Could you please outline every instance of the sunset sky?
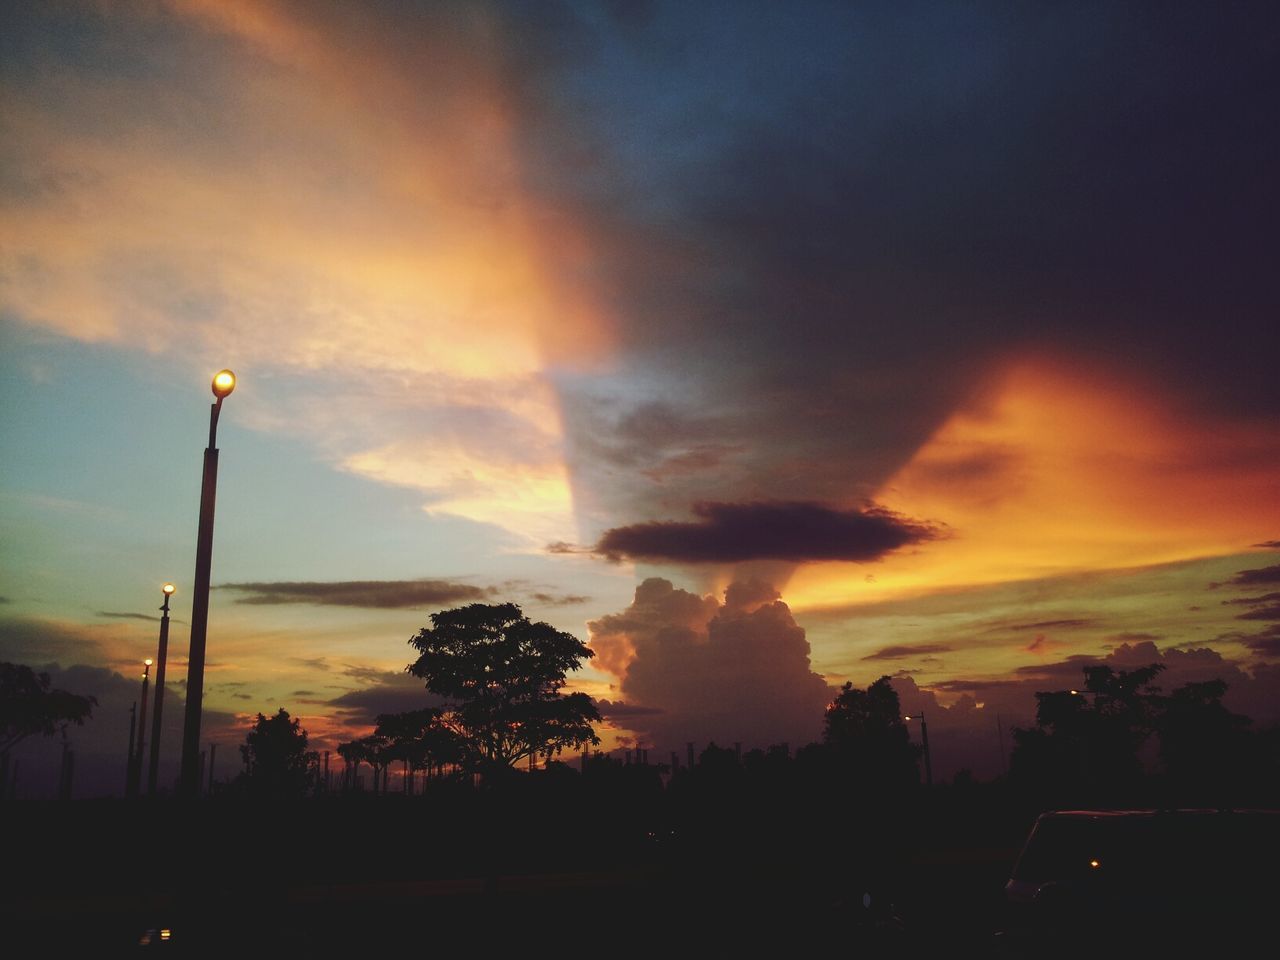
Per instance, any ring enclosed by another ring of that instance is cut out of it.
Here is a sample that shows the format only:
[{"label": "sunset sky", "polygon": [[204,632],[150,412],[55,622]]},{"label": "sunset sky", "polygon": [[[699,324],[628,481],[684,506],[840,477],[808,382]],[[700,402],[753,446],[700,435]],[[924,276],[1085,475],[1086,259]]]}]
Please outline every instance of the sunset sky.
[{"label": "sunset sky", "polygon": [[[937,770],[998,774],[1010,726],[1033,718],[1035,691],[1079,686],[1082,664],[1165,665],[1164,686],[1217,676],[1230,682],[1228,703],[1263,724],[1280,721],[1280,296],[1277,288],[1279,19],[1271,4],[1005,3],[324,3],[275,0],[89,0],[2,5],[0,50],[0,658],[49,670],[59,685],[100,699],[91,724],[75,732],[87,781],[115,791],[142,658],[154,655],[161,582],[176,582],[165,760],[176,770],[201,468],[213,371],[229,366],[240,379],[223,412],[206,688],[206,737],[224,744],[228,776],[249,718],[284,706],[325,750],[366,732],[374,714],[422,703],[407,641],[436,609],[505,600],[590,642],[598,656],[571,684],[602,702],[607,748],[642,741],[656,758],[695,742],[798,745],[816,738],[834,686],[892,675],[907,710],[928,710]],[[25,745],[27,793],[53,792],[49,742]]]}]

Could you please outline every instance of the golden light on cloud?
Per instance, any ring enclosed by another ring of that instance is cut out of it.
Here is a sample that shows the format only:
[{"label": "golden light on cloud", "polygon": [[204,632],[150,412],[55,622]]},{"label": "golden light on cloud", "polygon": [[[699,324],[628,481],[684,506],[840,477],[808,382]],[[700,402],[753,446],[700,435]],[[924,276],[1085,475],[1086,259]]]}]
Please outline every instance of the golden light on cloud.
[{"label": "golden light on cloud", "polygon": [[[175,0],[160,7],[113,8],[111,17],[166,20],[194,49],[217,48],[198,84],[148,82],[132,72],[103,79],[61,64],[47,82],[67,108],[50,111],[34,90],[10,97],[1,108],[20,169],[43,178],[40,195],[8,209],[0,303],[22,322],[83,341],[100,341],[253,367],[258,384],[274,370],[318,379],[326,410],[291,419],[246,399],[240,421],[261,429],[308,433],[331,460],[365,476],[430,492],[431,509],[501,525],[535,539],[573,539],[572,508],[550,371],[598,367],[609,359],[610,324],[583,287],[564,278],[584,244],[571,217],[549,209],[530,191],[491,24],[484,11],[431,13],[433,27],[390,38],[350,29],[361,15],[349,8],[299,13],[280,3]],[[424,380],[466,385],[465,403],[483,403],[519,422],[518,433],[537,438],[538,453],[526,464],[475,454],[466,443],[425,429],[411,442],[378,435],[334,441],[334,408],[352,406],[402,380],[401,407],[454,405],[456,397],[410,394]]]},{"label": "golden light on cloud", "polygon": [[502,527],[527,539],[531,548],[541,550],[544,543],[577,538],[567,469],[559,459],[540,463],[498,462],[469,452],[459,446],[450,447],[433,444],[394,443],[382,448],[351,456],[342,463],[348,470],[387,483],[419,489],[433,497],[424,508],[430,513],[447,514]]},{"label": "golden light on cloud", "polygon": [[864,603],[949,588],[1030,579],[1088,570],[1120,569],[1238,552],[1280,524],[1280,443],[1272,434],[1243,423],[1221,422],[1176,410],[1168,399],[1130,383],[1108,382],[1061,365],[1032,360],[1012,367],[982,403],[953,414],[873,499],[891,509],[947,524],[948,537],[873,565],[823,564],[801,568],[787,587],[787,600],[799,609]]}]

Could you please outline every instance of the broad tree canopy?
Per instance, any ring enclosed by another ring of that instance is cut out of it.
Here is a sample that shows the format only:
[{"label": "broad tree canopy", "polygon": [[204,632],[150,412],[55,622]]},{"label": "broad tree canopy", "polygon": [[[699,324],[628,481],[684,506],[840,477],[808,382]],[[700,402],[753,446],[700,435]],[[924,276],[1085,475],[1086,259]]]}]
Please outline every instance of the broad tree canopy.
[{"label": "broad tree canopy", "polygon": [[581,640],[544,622],[531,622],[514,603],[494,605],[474,604],[430,615],[431,623],[409,641],[421,656],[406,669],[424,680],[428,690],[450,701],[439,717],[458,737],[464,763],[476,770],[511,766],[532,755],[550,756],[564,749],[600,743],[591,724],[601,720],[596,706],[585,693],[562,694],[567,672],[579,669],[582,661],[595,655]]}]

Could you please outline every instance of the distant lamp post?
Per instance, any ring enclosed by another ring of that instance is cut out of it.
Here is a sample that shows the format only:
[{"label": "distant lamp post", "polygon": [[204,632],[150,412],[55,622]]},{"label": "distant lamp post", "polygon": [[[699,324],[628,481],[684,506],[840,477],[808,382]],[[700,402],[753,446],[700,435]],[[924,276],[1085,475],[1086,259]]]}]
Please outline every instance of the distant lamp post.
[{"label": "distant lamp post", "polygon": [[176,590],[175,584],[167,582],[162,585],[163,603],[161,608],[162,616],[160,623],[156,668],[152,738],[148,768],[148,782],[147,791],[149,796],[154,796],[157,790],[157,784],[161,737],[162,717],[169,625],[169,600]]},{"label": "distant lamp post", "polygon": [[136,722],[137,704],[135,701],[130,708],[130,722],[127,746],[128,751],[127,758],[125,792],[128,797],[133,780],[134,762],[134,753]]},{"label": "distant lamp post", "polygon": [[133,752],[133,760],[128,784],[127,795],[131,797],[137,796],[140,786],[141,771],[145,745],[146,716],[150,668],[154,662],[150,657],[144,660],[144,670],[137,726],[137,745]]},{"label": "distant lamp post", "polygon": [[198,529],[196,565],[192,606],[183,745],[181,760],[180,795],[194,799],[200,795],[200,736],[204,666],[208,612],[218,455],[216,444],[216,430],[222,402],[236,387],[236,377],[232,371],[223,369],[214,375],[211,388],[216,399],[211,407],[208,445],[204,453],[204,467]]},{"label": "distant lamp post", "polygon": [[932,786],[931,754],[927,731],[927,725],[924,712],[920,711],[915,716],[909,715],[903,717],[904,721],[909,722],[914,719],[918,719],[920,723],[927,786]]}]

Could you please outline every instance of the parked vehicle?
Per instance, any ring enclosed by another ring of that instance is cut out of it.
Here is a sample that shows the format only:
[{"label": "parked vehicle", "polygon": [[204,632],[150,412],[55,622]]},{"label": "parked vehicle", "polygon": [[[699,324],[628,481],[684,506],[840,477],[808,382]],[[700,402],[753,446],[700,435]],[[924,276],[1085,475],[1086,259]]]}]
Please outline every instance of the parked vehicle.
[{"label": "parked vehicle", "polygon": [[1245,943],[1249,937],[1274,931],[1275,876],[1280,856],[1280,811],[1167,810],[1093,811],[1054,811],[1039,816],[1005,887],[1007,916],[998,940],[1008,953],[1041,955],[1087,949],[1094,955],[1114,949],[1176,945],[1185,949],[1211,941],[1221,946]]}]

